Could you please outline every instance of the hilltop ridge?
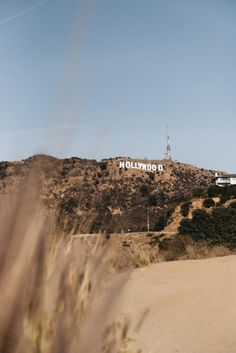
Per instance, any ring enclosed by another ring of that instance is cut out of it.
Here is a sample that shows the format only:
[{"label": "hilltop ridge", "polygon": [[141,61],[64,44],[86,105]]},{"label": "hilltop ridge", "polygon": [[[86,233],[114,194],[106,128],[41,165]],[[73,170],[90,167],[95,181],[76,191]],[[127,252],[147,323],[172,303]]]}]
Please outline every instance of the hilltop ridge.
[{"label": "hilltop ridge", "polygon": [[[150,230],[157,230],[161,222],[166,222],[174,210],[175,206],[194,193],[197,188],[205,188],[212,184],[214,175],[213,171],[174,161],[158,160],[133,159],[129,157],[120,157],[105,159],[99,161],[80,158],[76,157],[61,159],[45,155],[36,155],[21,161],[0,163],[0,195],[15,191],[34,163],[38,166],[41,181],[40,196],[48,209],[56,210],[58,217],[58,225],[66,231],[76,233],[114,232],[142,231],[147,229],[147,209],[149,210],[150,222]],[[136,169],[119,168],[119,162],[124,160],[134,161],[142,163],[151,163],[163,165],[163,171],[152,172]]]}]

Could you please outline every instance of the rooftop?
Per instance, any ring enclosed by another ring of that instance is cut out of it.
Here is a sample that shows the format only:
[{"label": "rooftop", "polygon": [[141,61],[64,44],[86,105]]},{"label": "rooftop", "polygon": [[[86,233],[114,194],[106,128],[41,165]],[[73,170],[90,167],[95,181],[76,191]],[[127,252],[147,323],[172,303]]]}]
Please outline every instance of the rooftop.
[{"label": "rooftop", "polygon": [[224,175],[217,175],[216,178],[236,178],[236,174],[226,174]]}]

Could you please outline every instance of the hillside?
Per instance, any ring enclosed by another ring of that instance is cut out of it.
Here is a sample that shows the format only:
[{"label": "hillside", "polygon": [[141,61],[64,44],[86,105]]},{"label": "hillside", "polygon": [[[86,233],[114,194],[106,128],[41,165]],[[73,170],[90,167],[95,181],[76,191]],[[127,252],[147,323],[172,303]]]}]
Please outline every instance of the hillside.
[{"label": "hillside", "polygon": [[[40,195],[44,203],[49,210],[56,210],[58,217],[58,226],[66,231],[77,233],[115,232],[142,231],[147,229],[147,209],[149,209],[150,219],[150,230],[159,230],[163,223],[167,222],[175,207],[186,198],[192,195],[197,188],[207,187],[212,184],[214,172],[209,170],[200,169],[191,165],[170,161],[147,161],[153,163],[163,165],[164,171],[155,173],[136,169],[119,169],[119,162],[126,159],[119,157],[99,161],[76,158],[60,159],[43,155],[37,155],[28,159],[16,162],[0,162],[0,195],[17,191],[22,181],[34,164],[37,165],[40,181]],[[145,159],[137,161],[146,163]]]}]

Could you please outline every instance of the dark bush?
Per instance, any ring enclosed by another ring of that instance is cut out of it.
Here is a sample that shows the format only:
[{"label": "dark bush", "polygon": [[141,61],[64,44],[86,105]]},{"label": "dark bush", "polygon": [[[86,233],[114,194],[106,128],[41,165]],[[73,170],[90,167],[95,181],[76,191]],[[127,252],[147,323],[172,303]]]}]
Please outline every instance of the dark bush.
[{"label": "dark bush", "polygon": [[149,179],[152,181],[156,180],[155,179],[155,174],[153,173],[148,173]]},{"label": "dark bush", "polygon": [[103,171],[107,169],[107,163],[103,162],[102,162],[97,163],[99,164],[101,171]]},{"label": "dark bush", "polygon": [[223,192],[223,194],[226,194],[231,197],[236,197],[236,185],[232,185],[224,188],[222,188]]},{"label": "dark bush", "polygon": [[236,209],[236,202],[232,202],[229,206],[229,208]]},{"label": "dark bush", "polygon": [[183,256],[186,252],[185,244],[184,243],[184,239],[177,236],[175,238],[171,239],[163,239],[159,244],[159,248],[161,252],[168,252],[165,257],[166,259],[166,261],[172,261],[177,259],[181,256]]},{"label": "dark bush", "polygon": [[188,219],[189,218],[185,218],[181,220],[180,224],[179,229],[178,228],[180,234],[184,235],[188,235],[191,234],[192,230],[192,220]]},{"label": "dark bush", "polygon": [[205,195],[206,193],[206,189],[202,187],[198,187],[194,189],[193,192],[193,196],[196,197],[200,197]]},{"label": "dark bush", "polygon": [[208,190],[208,194],[209,198],[216,197],[220,195],[221,195],[221,189],[220,187],[216,185],[213,185],[209,187]]},{"label": "dark bush", "polygon": [[221,194],[220,201],[221,206],[222,205],[229,200],[230,200],[231,197],[229,195],[225,194],[223,194],[222,196]]},{"label": "dark bush", "polygon": [[150,195],[148,199],[148,205],[151,206],[156,206],[157,205],[157,201],[155,196],[154,195]]},{"label": "dark bush", "polygon": [[156,231],[160,231],[164,229],[166,225],[166,217],[163,215],[161,215],[158,219],[154,227],[155,232]]},{"label": "dark bush", "polygon": [[158,201],[163,204],[164,203],[166,202],[166,196],[164,192],[162,191],[160,191],[157,195]]},{"label": "dark bush", "polygon": [[214,207],[215,206],[215,202],[212,198],[208,198],[203,201],[203,206],[206,208]]},{"label": "dark bush", "polygon": [[140,188],[140,192],[142,196],[143,197],[144,197],[148,196],[149,192],[148,188],[146,184],[142,184]]},{"label": "dark bush", "polygon": [[211,197],[215,197],[220,196],[218,197],[223,197],[223,200],[228,200],[232,197],[236,197],[236,185],[232,185],[228,186],[220,187],[216,185],[212,185],[208,190],[208,196]]},{"label": "dark bush", "polygon": [[65,214],[69,214],[73,213],[74,209],[78,207],[78,200],[74,197],[70,197],[63,199],[60,203],[60,207],[61,211]]},{"label": "dark bush", "polygon": [[166,211],[166,216],[167,220],[170,218],[175,210],[175,207],[171,206],[169,206]]},{"label": "dark bush", "polygon": [[191,202],[189,201],[184,202],[181,206],[181,212],[184,217],[187,217],[188,216],[191,204]]},{"label": "dark bush", "polygon": [[198,210],[194,211],[192,219],[185,219],[180,222],[179,233],[184,235],[188,234],[194,241],[205,241],[211,245],[221,245],[221,244],[230,248],[236,248],[236,209],[220,207],[214,209],[211,214],[203,210]]},{"label": "dark bush", "polygon": [[104,194],[102,198],[102,203],[104,207],[105,205],[105,207],[109,205],[111,197],[111,195],[107,192],[105,193]]},{"label": "dark bush", "polygon": [[6,173],[7,168],[8,164],[8,162],[0,162],[0,179],[1,179],[5,178],[7,174]]}]

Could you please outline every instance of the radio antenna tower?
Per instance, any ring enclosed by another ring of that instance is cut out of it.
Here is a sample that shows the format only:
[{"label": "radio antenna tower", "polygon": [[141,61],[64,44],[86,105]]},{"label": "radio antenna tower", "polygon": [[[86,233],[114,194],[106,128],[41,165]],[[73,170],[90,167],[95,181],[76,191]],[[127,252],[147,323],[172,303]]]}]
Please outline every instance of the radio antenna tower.
[{"label": "radio antenna tower", "polygon": [[167,140],[166,151],[164,155],[164,159],[167,160],[172,160],[171,149],[170,143],[169,130],[168,125],[167,128]]}]

